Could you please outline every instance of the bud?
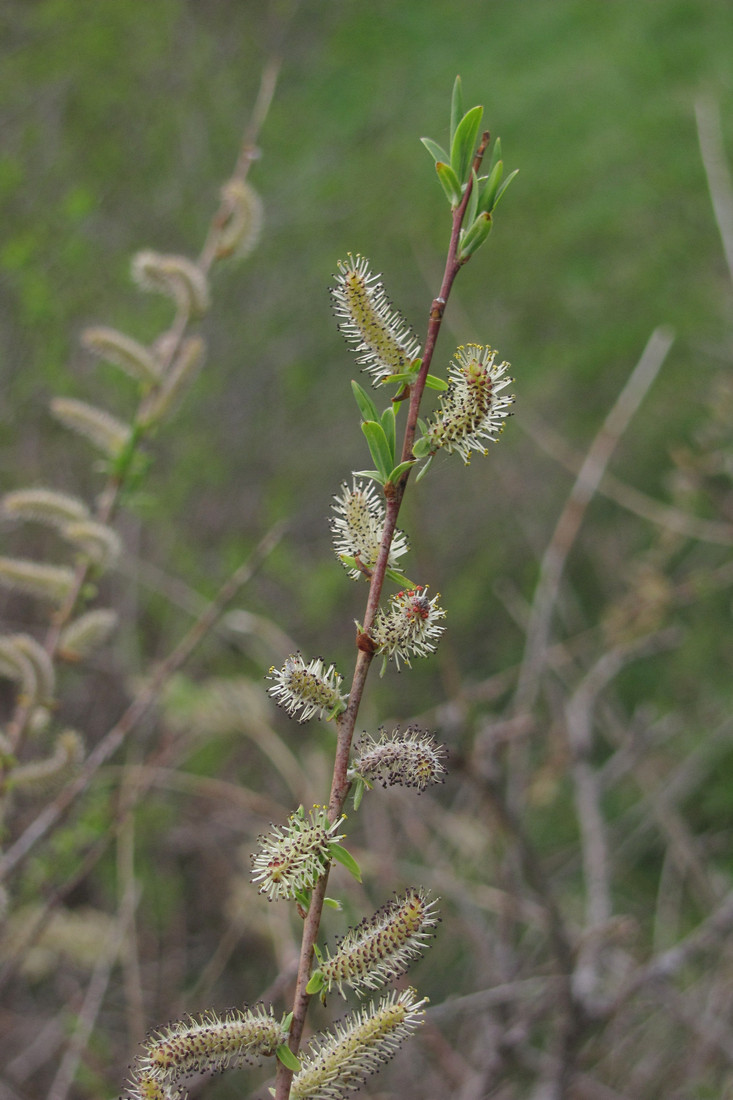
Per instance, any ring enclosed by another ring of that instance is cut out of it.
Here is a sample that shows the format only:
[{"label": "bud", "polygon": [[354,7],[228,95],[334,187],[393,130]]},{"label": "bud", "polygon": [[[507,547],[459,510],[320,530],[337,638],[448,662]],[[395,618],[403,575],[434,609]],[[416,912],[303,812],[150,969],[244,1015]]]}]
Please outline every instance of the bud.
[{"label": "bud", "polygon": [[344,710],[346,697],[340,694],[342,678],[333,664],[326,669],[322,658],[318,657],[306,663],[299,652],[288,656],[282,669],[276,670],[273,666],[267,678],[275,682],[267,691],[293,718],[301,711],[298,721],[302,723],[315,715],[327,721]]},{"label": "bud", "polygon": [[349,255],[347,261],[339,261],[336,286],[331,290],[335,316],[340,320],[339,331],[357,352],[356,362],[373,375],[373,385],[378,385],[390,375],[404,372],[420,354],[420,344],[408,325],[390,303],[379,276],[371,275],[367,258]]}]

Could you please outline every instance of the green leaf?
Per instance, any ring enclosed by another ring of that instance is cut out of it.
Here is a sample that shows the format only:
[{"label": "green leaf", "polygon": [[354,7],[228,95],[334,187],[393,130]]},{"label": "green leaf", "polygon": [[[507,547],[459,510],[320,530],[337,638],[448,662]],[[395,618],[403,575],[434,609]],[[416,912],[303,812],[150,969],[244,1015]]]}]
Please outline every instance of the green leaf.
[{"label": "green leaf", "polygon": [[464,217],[464,224],[471,225],[475,219],[478,209],[478,205],[479,189],[477,176],[475,171],[472,167],[471,174],[472,183],[470,196]]},{"label": "green leaf", "polygon": [[433,460],[433,455],[431,454],[427,460],[418,472],[415,480],[417,484],[420,480],[424,477],[428,470]]},{"label": "green leaf", "polygon": [[515,169],[510,174],[498,190],[494,203],[494,209],[495,209],[509,185],[517,175],[520,169]]},{"label": "green leaf", "polygon": [[451,104],[450,136],[452,144],[454,136],[460,121],[464,114],[464,103],[462,85],[460,75],[456,75],[452,91]]},{"label": "green leaf", "polygon": [[[402,588],[414,589],[418,587],[417,583],[411,580],[402,573],[397,570],[388,567],[385,571],[385,576]],[[367,782],[367,786],[370,790],[372,788]]]},{"label": "green leaf", "polygon": [[482,191],[479,203],[479,213],[484,212],[491,212],[495,206],[496,196],[503,174],[503,161],[499,160],[493,167],[491,172]]},{"label": "green leaf", "polygon": [[436,162],[436,169],[440,183],[446,195],[451,203],[452,207],[458,206],[462,196],[460,183],[455,173],[449,164],[442,162]]},{"label": "green leaf", "polygon": [[353,393],[363,419],[378,421],[379,415],[376,407],[373,401],[369,395],[356,381],[352,380],[351,384]]},{"label": "green leaf", "polygon": [[392,461],[394,462],[396,450],[396,419],[394,409],[391,405],[382,412],[381,425],[385,433],[392,457]]},{"label": "green leaf", "polygon": [[329,846],[329,854],[333,860],[342,864],[352,875],[360,884],[362,880],[361,870],[358,863],[350,853],[338,843],[334,843]]},{"label": "green leaf", "polygon": [[326,907],[339,912],[343,910],[343,906],[341,902],[335,899],[326,896],[323,903],[325,908]]},{"label": "green leaf", "polygon": [[414,460],[408,460],[397,465],[391,472],[389,478],[389,482],[395,483],[406,470],[411,468],[414,464]]},{"label": "green leaf", "polygon": [[294,1072],[299,1072],[301,1068],[301,1064],[296,1055],[292,1052],[287,1044],[283,1044],[276,1049],[276,1056],[281,1063],[288,1069]]},{"label": "green leaf", "polygon": [[371,455],[376,465],[383,484],[388,480],[390,471],[393,465],[393,458],[387,438],[381,424],[373,421],[364,421],[361,426],[369,447]]},{"label": "green leaf", "polygon": [[429,440],[423,437],[417,440],[413,445],[412,451],[416,458],[418,459],[425,457],[430,453],[431,447]]},{"label": "green leaf", "polygon": [[412,370],[405,372],[400,372],[380,377],[380,382],[385,383],[398,383],[410,385],[414,383],[417,372]]},{"label": "green leaf", "polygon": [[310,995],[318,993],[323,987],[325,983],[325,978],[320,970],[315,970],[311,975],[306,988],[306,993]]},{"label": "green leaf", "polygon": [[448,161],[449,159],[448,153],[439,145],[430,138],[423,137],[420,140],[432,155],[435,161]]},{"label": "green leaf", "polygon": [[451,144],[451,151],[450,164],[462,186],[470,177],[472,163],[483,112],[482,106],[476,106],[465,114],[458,125]]},{"label": "green leaf", "polygon": [[354,812],[358,811],[366,786],[365,781],[360,778],[355,780],[353,790],[353,798]]},{"label": "green leaf", "polygon": [[357,471],[353,471],[354,476],[359,477],[366,477],[376,481],[383,486],[384,480],[380,475],[379,471],[375,470],[359,470]]},{"label": "green leaf", "polygon": [[476,219],[473,224],[464,235],[459,246],[459,261],[464,262],[484,243],[491,231],[492,223],[491,213],[483,212]]},{"label": "green leaf", "polygon": [[487,171],[490,176],[497,162],[501,160],[501,143],[500,138],[497,137],[493,144],[491,156]]},{"label": "green leaf", "polygon": [[426,377],[425,384],[426,388],[438,391],[443,392],[449,389],[449,385],[447,381],[436,376],[429,374]]},{"label": "green leaf", "polygon": [[309,908],[311,900],[312,891],[308,890],[298,891],[295,894],[295,900],[301,905],[303,909],[307,911]]}]

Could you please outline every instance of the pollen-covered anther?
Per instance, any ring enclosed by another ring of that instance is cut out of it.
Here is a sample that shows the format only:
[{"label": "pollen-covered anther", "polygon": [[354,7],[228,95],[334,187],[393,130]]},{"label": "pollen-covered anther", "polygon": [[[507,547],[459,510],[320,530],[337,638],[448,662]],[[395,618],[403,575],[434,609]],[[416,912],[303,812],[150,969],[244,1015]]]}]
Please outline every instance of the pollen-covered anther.
[{"label": "pollen-covered anther", "polygon": [[307,818],[302,809],[290,816],[285,826],[272,826],[271,832],[258,838],[259,850],[252,855],[252,881],[259,885],[259,890],[271,900],[292,899],[313,887],[329,865],[331,846],[343,839],[344,834],[337,833],[343,818],[330,822],[325,807],[314,806]]},{"label": "pollen-covered anther", "polygon": [[306,663],[298,651],[290,655],[280,669],[271,668],[267,679],[274,681],[267,693],[292,716],[303,722],[316,715],[327,720],[339,713],[345,708],[346,697],[340,693],[342,678],[333,665],[326,667],[322,658],[315,658]]},{"label": "pollen-covered anther", "polygon": [[467,465],[472,451],[487,454],[485,442],[495,442],[502,430],[511,405],[515,399],[513,395],[500,392],[514,380],[506,374],[509,363],[495,364],[496,351],[482,345],[470,344],[458,348],[449,369],[449,389],[442,395],[440,407],[435,417],[428,425],[425,435],[433,451],[443,448],[449,453],[457,451]]},{"label": "pollen-covered anther", "polygon": [[421,793],[430,785],[443,782],[447,773],[444,764],[448,751],[427,731],[416,725],[410,725],[403,731],[395,729],[390,733],[380,729],[380,739],[376,740],[366,733],[359,741],[353,767],[356,773],[368,782],[380,781],[384,787],[396,785],[415,788]]},{"label": "pollen-covered anther", "polygon": [[379,610],[371,633],[377,652],[394,661],[399,670],[400,659],[409,667],[411,656],[424,657],[434,652],[438,641],[446,629],[438,624],[438,620],[445,617],[445,610],[438,605],[439,594],[429,600],[426,586],[418,586],[413,589],[402,591],[391,597],[389,610]]},{"label": "pollen-covered anther", "polygon": [[336,1023],[333,1032],[315,1037],[311,1042],[307,1051],[301,1058],[301,1070],[293,1079],[291,1094],[292,1100],[339,1100],[350,1092],[358,1090],[370,1075],[376,1072],[393,1057],[402,1044],[423,1022],[426,998],[417,1002],[415,989],[409,988],[398,993],[391,994]]},{"label": "pollen-covered anther", "polygon": [[[340,494],[335,497],[332,507],[334,514],[329,521],[336,555],[346,567],[351,578],[358,579],[362,576],[368,577],[377,562],[385,519],[385,509],[373,482],[367,482],[354,478],[351,488],[345,481],[342,485]],[[391,544],[388,562],[388,568],[397,568],[399,559],[409,548],[407,539],[403,532],[396,530]],[[352,559],[360,565],[351,565]]]},{"label": "pollen-covered anther", "polygon": [[343,996],[343,984],[347,985],[359,991],[364,989],[375,990],[402,975],[411,961],[421,954],[432,934],[432,930],[439,920],[435,900],[431,900],[429,893],[419,888],[412,888],[402,895],[396,895],[371,917],[364,919],[343,938],[334,954],[329,954],[319,967],[324,983],[323,989],[329,991],[335,984]]},{"label": "pollen-covered anther", "polygon": [[390,375],[405,371],[420,354],[420,344],[411,329],[390,303],[379,275],[372,275],[366,258],[349,254],[346,261],[339,261],[335,287],[331,290],[335,315],[339,321],[339,330],[357,353],[357,363],[373,376],[373,385],[378,385]]}]

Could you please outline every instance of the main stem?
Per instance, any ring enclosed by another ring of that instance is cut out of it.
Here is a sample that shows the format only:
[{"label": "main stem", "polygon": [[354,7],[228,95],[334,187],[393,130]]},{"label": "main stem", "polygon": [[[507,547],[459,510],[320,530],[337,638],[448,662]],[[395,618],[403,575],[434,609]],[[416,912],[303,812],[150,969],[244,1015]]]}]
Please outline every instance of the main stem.
[{"label": "main stem", "polygon": [[[337,719],[337,743],[328,812],[331,823],[342,813],[351,785],[347,775],[355,726],[374,652],[369,635],[378,611],[396,525],[410,472],[409,467],[395,484],[385,486],[386,512],[379,552],[372,573],[363,624],[357,638],[358,651],[347,708]],[[460,205],[454,210],[451,235],[441,288],[431,306],[421,367],[412,386],[400,462],[413,459],[412,449],[417,429],[420,405],[447,302],[456,276],[463,263],[458,257],[459,235],[472,187],[470,180]],[[312,968],[314,946],[317,941],[330,870],[330,866],[314,887],[304,924],[289,1040],[290,1049],[297,1055],[301,1043],[310,996],[306,991]],[[288,1100],[294,1073],[278,1061],[275,1100]],[[473,162],[477,173],[489,141],[489,134],[484,133]]]}]

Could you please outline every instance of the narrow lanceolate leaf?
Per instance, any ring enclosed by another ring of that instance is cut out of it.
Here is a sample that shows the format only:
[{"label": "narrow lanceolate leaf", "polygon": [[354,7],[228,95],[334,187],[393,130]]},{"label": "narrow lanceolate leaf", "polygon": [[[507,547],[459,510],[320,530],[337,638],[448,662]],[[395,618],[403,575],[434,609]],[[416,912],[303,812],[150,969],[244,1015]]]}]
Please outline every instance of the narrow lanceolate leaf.
[{"label": "narrow lanceolate leaf", "polygon": [[105,411],[81,401],[73,399],[60,397],[52,400],[51,409],[53,416],[67,427],[88,439],[95,446],[110,458],[116,458],[124,449],[130,436],[130,427]]},{"label": "narrow lanceolate leaf", "polygon": [[383,483],[387,481],[394,462],[394,457],[387,438],[381,424],[371,421],[364,421],[361,426],[369,447],[371,456],[376,465]]},{"label": "narrow lanceolate leaf", "polygon": [[73,570],[67,567],[42,564],[26,559],[14,559],[3,557],[0,560],[0,585],[12,589],[56,603],[61,603],[69,594],[73,586],[75,578]]},{"label": "narrow lanceolate leaf", "polygon": [[329,952],[317,968],[322,978],[322,989],[329,992],[335,985],[344,996],[343,985],[359,990],[375,990],[401,976],[413,960],[422,954],[439,920],[435,901],[422,888],[413,888],[395,897],[379,909],[372,917],[366,918],[346,934],[333,955]]},{"label": "narrow lanceolate leaf", "polygon": [[301,1056],[301,1070],[293,1080],[291,1094],[293,1100],[337,1100],[360,1088],[366,1080],[392,1058],[402,1044],[423,1023],[425,999],[416,1002],[415,990],[410,988],[399,993],[393,993],[338,1022],[332,1032],[319,1034],[311,1042],[305,1055]]},{"label": "narrow lanceolate leaf", "polygon": [[503,161],[498,160],[492,169],[481,191],[478,212],[485,211],[491,213],[494,208],[496,200],[496,196],[503,174]]},{"label": "narrow lanceolate leaf", "polygon": [[392,466],[394,463],[396,452],[396,419],[394,409],[390,404],[384,411],[381,416],[380,423],[388,443],[389,451],[392,458]]},{"label": "narrow lanceolate leaf", "polygon": [[357,363],[373,376],[373,385],[378,386],[389,376],[404,371],[419,354],[420,345],[409,326],[391,305],[379,276],[372,275],[366,258],[349,254],[346,261],[339,261],[335,285],[331,291],[335,314],[339,322],[339,330],[357,353]]},{"label": "narrow lanceolate leaf", "polygon": [[450,131],[451,144],[453,143],[456,131],[459,124],[464,115],[464,102],[461,75],[457,75],[455,79],[452,91],[451,102]]},{"label": "narrow lanceolate leaf", "polygon": [[369,395],[356,381],[352,380],[351,384],[353,393],[362,417],[366,421],[379,421],[380,417],[375,404]]},{"label": "narrow lanceolate leaf", "polygon": [[330,846],[329,853],[331,859],[339,863],[347,869],[357,882],[362,882],[362,876],[361,869],[357,861],[349,851],[336,842]]},{"label": "narrow lanceolate leaf", "polygon": [[89,514],[88,506],[78,498],[46,488],[20,489],[7,493],[2,499],[2,509],[5,514],[21,521],[34,521],[58,528],[70,522],[86,519]]},{"label": "narrow lanceolate leaf", "polygon": [[462,196],[462,192],[460,182],[455,172],[448,163],[440,162],[436,162],[436,171],[441,185],[453,208],[457,207],[460,203]]},{"label": "narrow lanceolate leaf", "polygon": [[178,1021],[153,1034],[145,1041],[143,1051],[133,1067],[129,1096],[137,1097],[149,1095],[140,1087],[147,1088],[150,1081],[171,1088],[197,1072],[208,1074],[261,1061],[265,1057],[272,1057],[288,1038],[281,1021],[276,1020],[271,1010],[260,1005],[253,1009],[231,1009],[220,1016],[212,1011]]},{"label": "narrow lanceolate leaf", "polygon": [[78,661],[95,652],[109,637],[116,628],[118,621],[118,614],[111,609],[99,608],[87,612],[70,622],[62,631],[59,641],[59,656],[68,661]]},{"label": "narrow lanceolate leaf", "polygon": [[449,156],[448,152],[430,138],[424,137],[420,139],[435,161],[448,162],[449,160]]},{"label": "narrow lanceolate leaf", "polygon": [[287,1068],[297,1073],[301,1067],[300,1061],[285,1042],[275,1052],[278,1060]]},{"label": "narrow lanceolate leaf", "polygon": [[502,183],[497,192],[494,202],[494,207],[495,209],[509,186],[517,175],[518,175],[519,169],[514,169]]},{"label": "narrow lanceolate leaf", "polygon": [[467,183],[470,177],[472,164],[483,113],[483,107],[477,105],[465,114],[458,125],[452,140],[450,164],[461,185]]},{"label": "narrow lanceolate leaf", "polygon": [[493,225],[491,214],[484,212],[479,215],[461,238],[458,253],[459,262],[466,262],[488,238]]},{"label": "narrow lanceolate leaf", "polygon": [[161,364],[150,350],[129,336],[108,327],[93,327],[83,330],[81,337],[82,345],[98,357],[117,366],[133,379],[147,386],[155,386],[160,379],[162,369]]}]

